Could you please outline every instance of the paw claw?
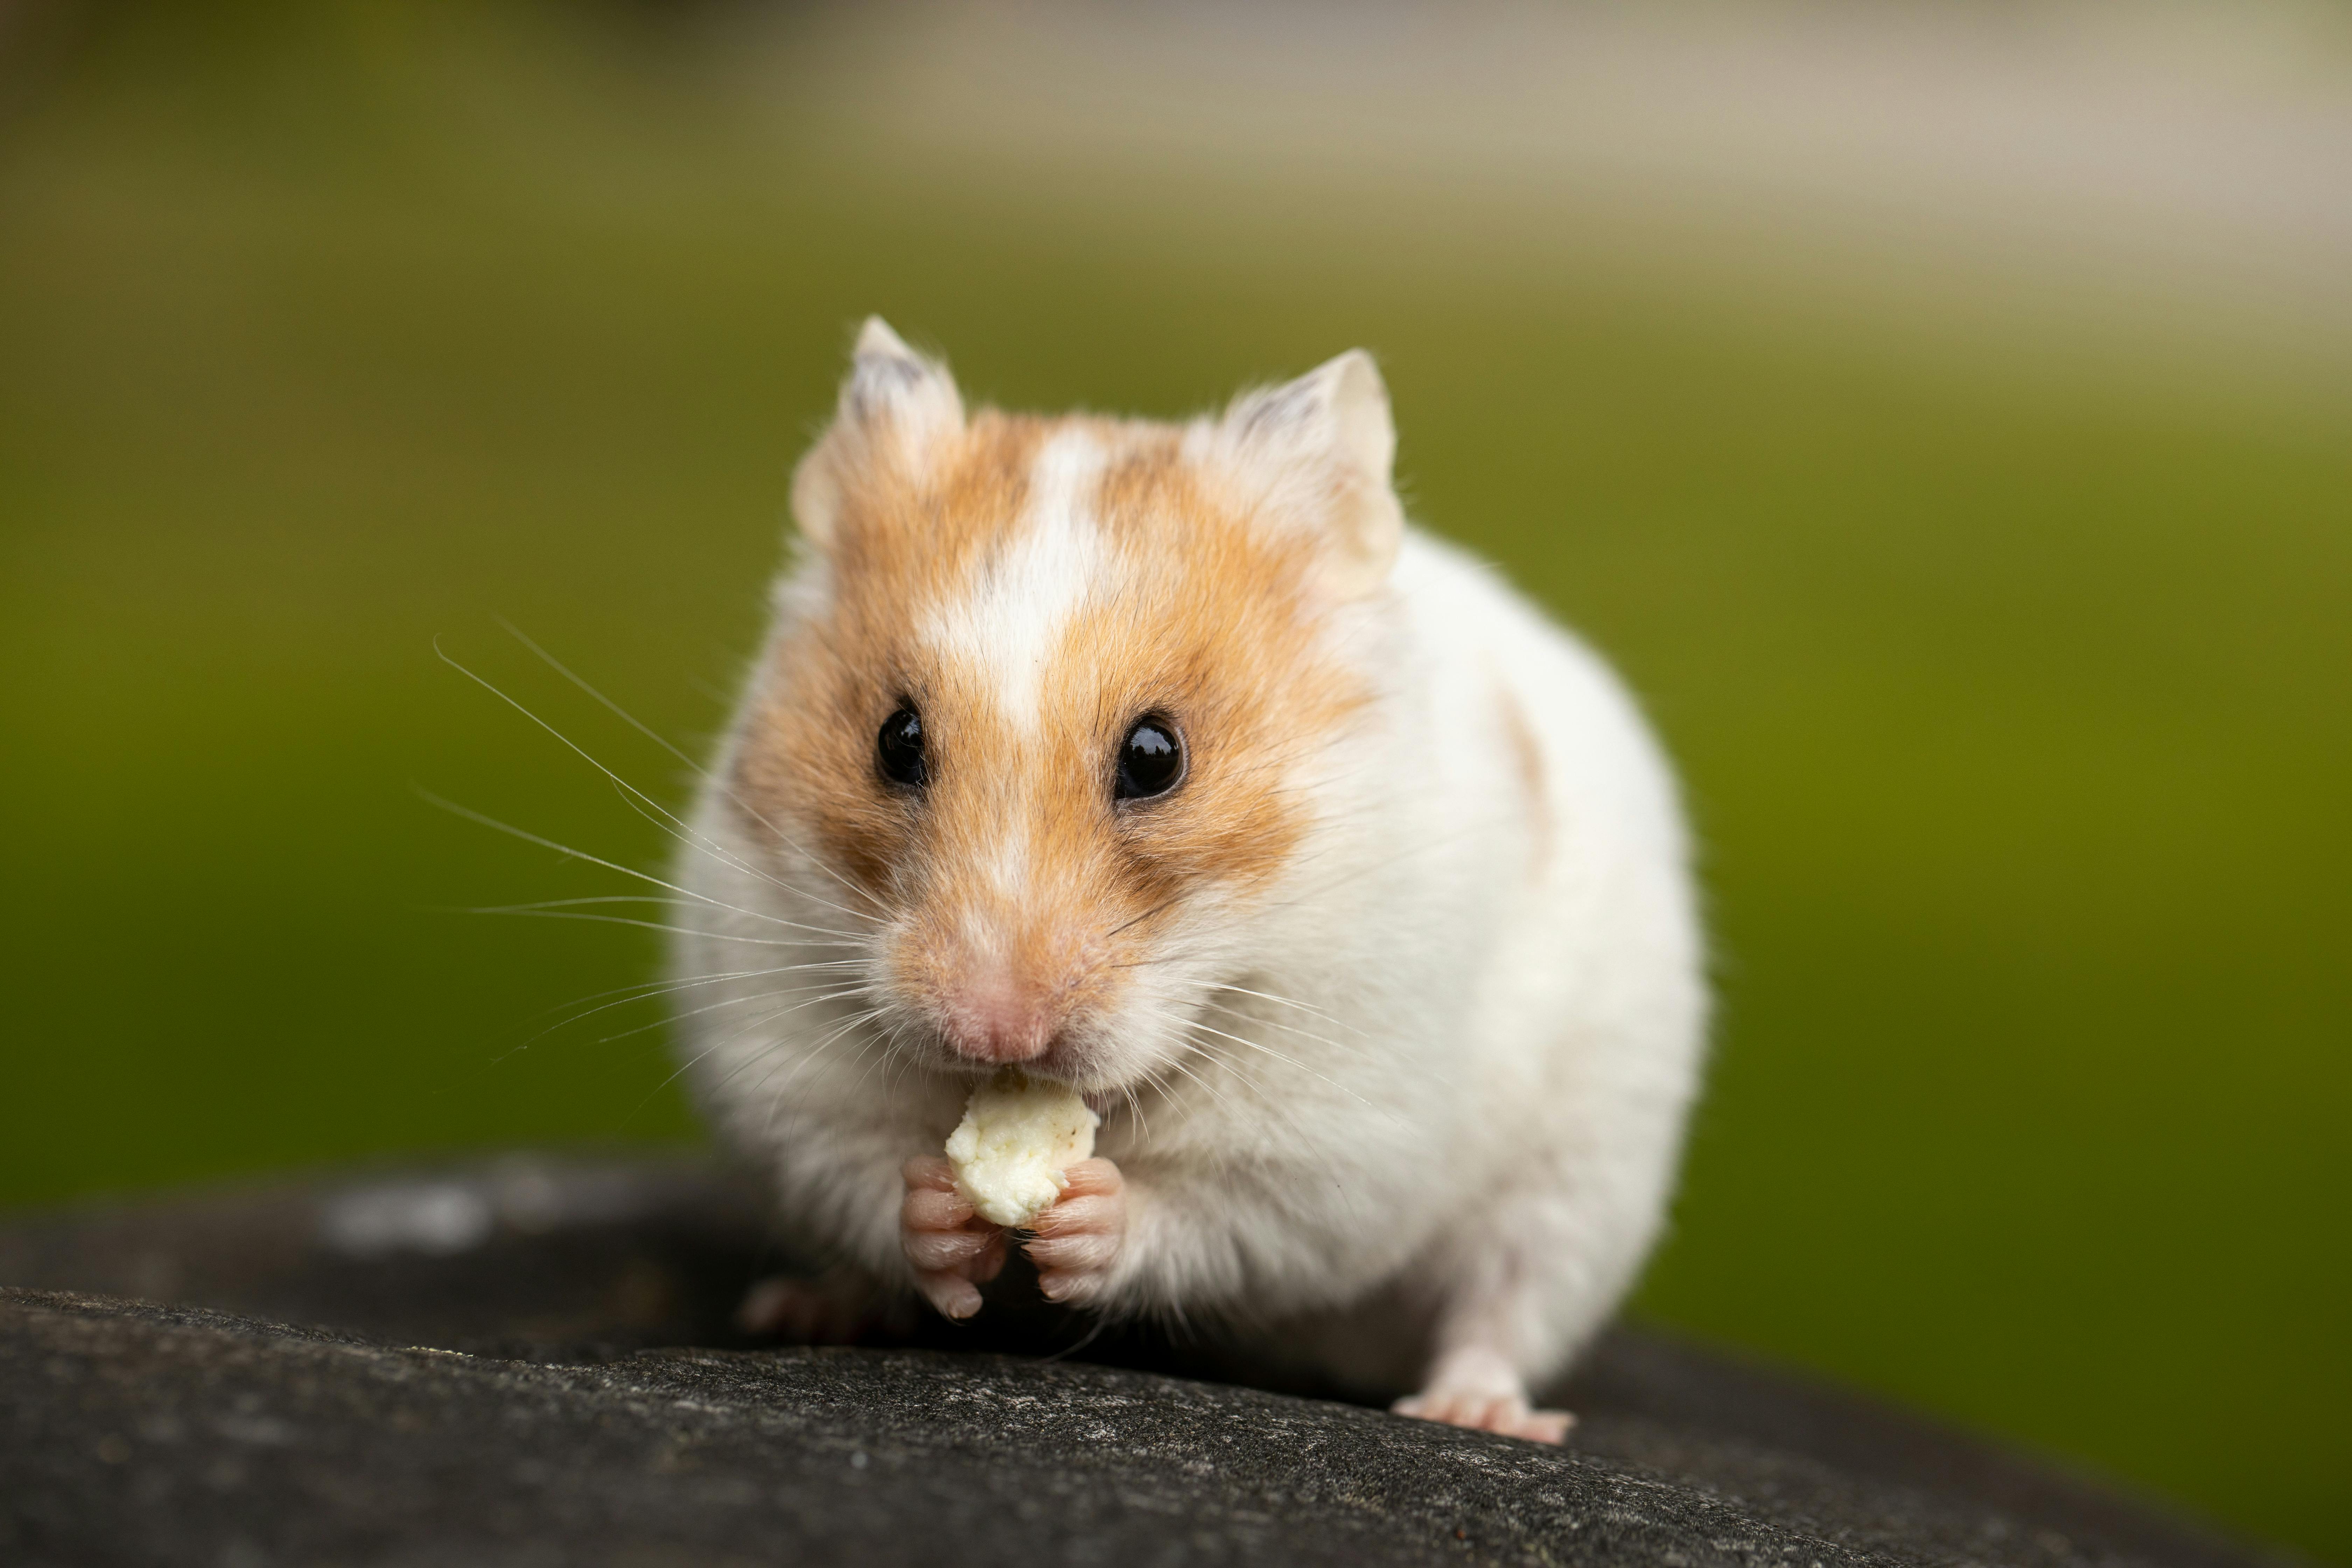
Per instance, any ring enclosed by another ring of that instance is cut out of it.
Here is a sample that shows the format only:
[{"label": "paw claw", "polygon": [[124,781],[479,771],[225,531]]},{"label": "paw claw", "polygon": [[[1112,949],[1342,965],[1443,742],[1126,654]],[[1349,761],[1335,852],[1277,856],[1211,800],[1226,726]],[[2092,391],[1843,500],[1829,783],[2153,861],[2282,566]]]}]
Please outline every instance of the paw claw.
[{"label": "paw claw", "polygon": [[917,1275],[918,1287],[933,1307],[944,1316],[955,1321],[969,1319],[980,1310],[982,1301],[977,1287],[959,1274],[940,1272]]},{"label": "paw claw", "polygon": [[1072,1165],[1066,1173],[1069,1181],[1059,1200],[1034,1221],[1023,1249],[1038,1269],[1040,1292],[1050,1301],[1074,1305],[1090,1303],[1103,1295],[1124,1243],[1127,1214],[1123,1178],[1113,1162],[1097,1157]]},{"label": "paw claw", "polygon": [[977,1285],[997,1276],[1007,1256],[1003,1230],[978,1218],[970,1205],[954,1187],[951,1167],[944,1158],[926,1156],[908,1160],[902,1170],[906,1187],[900,1213],[900,1243],[920,1293],[941,1314],[953,1320],[970,1319],[983,1304]]},{"label": "paw claw", "polygon": [[1572,1413],[1562,1411],[1533,1410],[1527,1413],[1519,1431],[1516,1434],[1530,1440],[1556,1445],[1563,1443],[1567,1433],[1575,1424],[1576,1418]]},{"label": "paw claw", "polygon": [[1496,1393],[1492,1388],[1449,1388],[1440,1385],[1395,1401],[1390,1408],[1397,1415],[1553,1445],[1560,1444],[1576,1419],[1569,1412],[1531,1409],[1523,1394]]},{"label": "paw claw", "polygon": [[[919,1291],[940,1314],[958,1321],[974,1315],[983,1304],[978,1287],[1000,1274],[1009,1255],[1005,1231],[981,1219],[954,1186],[951,1168],[944,1159],[925,1156],[908,1160],[902,1168],[906,1189],[900,1214],[900,1242]],[[1071,1304],[1089,1303],[1102,1296],[1123,1242],[1126,1216],[1123,1180],[1114,1163],[1097,1157],[1069,1167],[1067,1186],[1055,1205],[1038,1217],[1023,1247],[1039,1270],[1040,1289],[1048,1300]]]}]

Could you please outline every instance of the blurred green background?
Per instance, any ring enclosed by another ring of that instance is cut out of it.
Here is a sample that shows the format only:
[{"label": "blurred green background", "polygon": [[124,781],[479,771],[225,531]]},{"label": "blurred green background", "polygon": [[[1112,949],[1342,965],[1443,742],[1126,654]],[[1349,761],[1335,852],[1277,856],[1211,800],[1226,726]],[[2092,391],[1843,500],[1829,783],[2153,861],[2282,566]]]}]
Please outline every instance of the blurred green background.
[{"label": "blurred green background", "polygon": [[656,794],[682,795],[677,766],[563,684],[498,628],[506,616],[661,731],[700,744],[758,631],[791,460],[828,407],[851,325],[870,310],[950,354],[973,399],[1181,414],[1361,342],[1382,357],[1418,515],[1495,557],[1620,661],[1686,770],[1720,956],[1719,1048],[1675,1228],[1638,1300],[1644,1318],[1822,1371],[2168,1495],[2242,1530],[2352,1563],[2352,334],[2259,331],[2081,282],[2043,289],[1864,248],[1843,260],[1604,202],[1540,219],[1416,174],[1334,175],[1315,201],[1246,167],[887,138],[890,42],[837,14],[375,4],[274,7],[20,6],[0,37],[0,716],[5,739],[0,1203],[24,1205],[429,1149],[696,1136],[649,1011],[540,1034],[561,1005],[652,973],[640,932],[450,912],[615,885],[426,805],[420,788],[628,864],[656,865],[663,841],[578,760],[436,659],[435,639]]}]

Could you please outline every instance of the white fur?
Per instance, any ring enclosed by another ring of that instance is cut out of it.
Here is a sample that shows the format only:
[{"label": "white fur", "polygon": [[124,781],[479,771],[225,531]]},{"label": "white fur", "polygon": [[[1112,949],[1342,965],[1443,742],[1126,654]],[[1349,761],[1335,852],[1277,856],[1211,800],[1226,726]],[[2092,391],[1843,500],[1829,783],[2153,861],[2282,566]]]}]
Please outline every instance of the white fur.
[{"label": "white fur", "polygon": [[1085,429],[1066,429],[1045,443],[1031,468],[1028,506],[1011,548],[979,563],[967,597],[940,609],[924,629],[924,641],[961,667],[989,672],[1000,713],[1024,733],[1034,734],[1038,727],[1040,694],[1048,659],[1090,596],[1108,553],[1091,506],[1092,483],[1105,462],[1100,444]]},{"label": "white fur", "polygon": [[[1128,1232],[1104,1303],[1250,1323],[1368,1389],[1408,1387],[1428,1366],[1507,1367],[1531,1382],[1555,1374],[1622,1297],[1660,1226],[1700,1065],[1706,1000],[1685,839],[1669,771],[1632,702],[1602,662],[1461,552],[1408,529],[1371,595],[1335,608],[1328,635],[1380,692],[1370,720],[1286,764],[1316,822],[1278,887],[1244,897],[1205,896],[1180,910],[1111,1034],[1188,1068],[1107,1118],[1098,1146],[1129,1182]],[[885,1279],[907,1279],[898,1240],[899,1163],[940,1148],[971,1082],[898,1059],[876,1024],[845,1023],[888,996],[761,998],[788,974],[698,988],[684,1038],[705,1103],[728,1136],[771,1173],[789,1226]],[[794,824],[773,852],[716,784],[705,794],[679,879],[705,900],[675,958],[685,978],[871,955],[877,925],[870,904],[801,849]],[[1021,672],[1081,599],[1100,552],[1078,483],[1091,460],[1073,447],[1051,456],[1024,539],[933,637],[1002,662],[1007,710],[1036,700]],[[826,566],[815,561],[777,595],[785,624],[822,601]],[[1540,752],[1543,795],[1529,801],[1510,715],[1515,705]],[[1187,447],[1202,462],[1221,461],[1219,426],[1200,426]],[[845,934],[775,946],[803,933],[781,921]],[[1234,1039],[1184,1036],[1187,1018]],[[853,975],[886,985],[871,962]]]}]

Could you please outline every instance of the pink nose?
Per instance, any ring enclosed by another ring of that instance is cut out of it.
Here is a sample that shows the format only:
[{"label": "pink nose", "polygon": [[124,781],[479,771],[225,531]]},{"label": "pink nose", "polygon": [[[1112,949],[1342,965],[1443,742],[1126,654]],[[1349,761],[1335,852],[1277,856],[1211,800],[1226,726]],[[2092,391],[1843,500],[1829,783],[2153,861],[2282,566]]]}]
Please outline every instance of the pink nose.
[{"label": "pink nose", "polygon": [[946,1033],[950,1044],[961,1054],[980,1061],[999,1064],[1026,1061],[1043,1055],[1053,1041],[1053,1023],[1035,1000],[1002,983],[982,983],[966,987],[949,1007]]}]

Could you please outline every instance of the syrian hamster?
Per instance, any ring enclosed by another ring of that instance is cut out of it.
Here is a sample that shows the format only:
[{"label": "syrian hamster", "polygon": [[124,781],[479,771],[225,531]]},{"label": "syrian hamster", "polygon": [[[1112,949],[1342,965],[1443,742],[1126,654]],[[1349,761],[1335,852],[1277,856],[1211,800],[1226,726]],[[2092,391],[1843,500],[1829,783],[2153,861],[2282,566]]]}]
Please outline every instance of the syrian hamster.
[{"label": "syrian hamster", "polygon": [[[773,590],[773,624],[695,812],[676,876],[688,899],[673,955],[684,1056],[706,1113],[771,1184],[788,1229],[953,1319],[974,1313],[1009,1245],[1025,1247],[1047,1298],[1104,1311],[1226,1323],[1428,1418],[1558,1441],[1570,1417],[1529,1405],[1619,1302],[1658,1231],[1700,1070],[1707,997],[1685,833],[1669,765],[1604,663],[1464,552],[1408,525],[1391,478],[1395,438],[1383,380],[1360,350],[1186,424],[967,410],[949,370],[873,319],[859,336],[834,419],[794,473],[795,556]],[[1102,1115],[1097,1152],[1030,1231],[1010,1235],[973,1216],[938,1154],[974,1085],[1006,1064],[1067,1084]]]}]

